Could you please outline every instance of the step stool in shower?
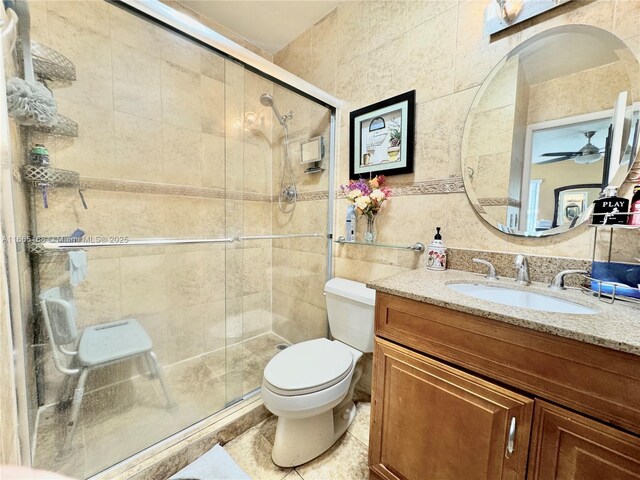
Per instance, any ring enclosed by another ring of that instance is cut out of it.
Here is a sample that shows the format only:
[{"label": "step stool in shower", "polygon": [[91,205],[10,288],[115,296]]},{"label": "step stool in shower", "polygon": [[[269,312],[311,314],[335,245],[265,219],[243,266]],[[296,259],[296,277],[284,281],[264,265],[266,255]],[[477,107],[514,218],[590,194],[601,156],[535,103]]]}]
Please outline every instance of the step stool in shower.
[{"label": "step stool in shower", "polygon": [[77,312],[71,286],[50,288],[40,295],[40,305],[52,349],[55,367],[62,373],[68,375],[80,375],[74,392],[67,434],[63,451],[67,451],[71,444],[78,418],[81,403],[83,398],[86,379],[91,370],[108,366],[137,357],[145,357],[151,377],[159,380],[167,400],[167,408],[171,409],[176,405],[166,382],[162,369],[152,348],[152,342],[145,330],[136,319],[128,319],[87,327],[79,335],[76,322]]}]

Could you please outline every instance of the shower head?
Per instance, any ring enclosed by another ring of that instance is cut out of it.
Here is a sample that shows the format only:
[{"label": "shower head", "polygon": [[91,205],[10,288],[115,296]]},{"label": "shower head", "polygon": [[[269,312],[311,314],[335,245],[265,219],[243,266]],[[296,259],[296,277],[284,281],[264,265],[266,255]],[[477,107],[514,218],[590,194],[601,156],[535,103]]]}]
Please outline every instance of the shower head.
[{"label": "shower head", "polygon": [[265,106],[271,107],[274,105],[274,101],[273,97],[269,94],[267,93],[263,93],[260,97],[260,102]]},{"label": "shower head", "polygon": [[271,107],[277,119],[282,126],[286,128],[286,123],[289,117],[287,116],[282,116],[275,105],[275,102],[271,94],[267,93],[263,93],[260,97],[260,101],[263,106]]}]

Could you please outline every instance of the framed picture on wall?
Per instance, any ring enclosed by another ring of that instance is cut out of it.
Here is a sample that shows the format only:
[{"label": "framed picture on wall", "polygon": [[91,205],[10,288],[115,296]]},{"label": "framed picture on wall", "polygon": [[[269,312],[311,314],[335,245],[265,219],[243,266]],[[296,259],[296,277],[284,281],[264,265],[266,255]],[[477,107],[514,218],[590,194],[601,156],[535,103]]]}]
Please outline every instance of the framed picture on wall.
[{"label": "framed picture on wall", "polygon": [[361,177],[366,178],[380,174],[389,175],[413,173],[414,151],[415,97],[415,89],[405,93],[357,110],[350,113],[350,178],[355,179]]}]

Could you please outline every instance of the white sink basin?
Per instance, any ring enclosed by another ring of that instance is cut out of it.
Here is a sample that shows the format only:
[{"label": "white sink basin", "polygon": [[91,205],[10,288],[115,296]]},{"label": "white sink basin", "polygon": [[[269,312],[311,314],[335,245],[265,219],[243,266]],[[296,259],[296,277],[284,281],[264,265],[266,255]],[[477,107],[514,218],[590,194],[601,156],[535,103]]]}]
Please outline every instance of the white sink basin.
[{"label": "white sink basin", "polygon": [[592,309],[573,302],[534,292],[499,286],[493,286],[478,284],[461,283],[459,284],[450,284],[446,286],[455,291],[483,300],[505,305],[548,312],[586,315],[597,313]]}]

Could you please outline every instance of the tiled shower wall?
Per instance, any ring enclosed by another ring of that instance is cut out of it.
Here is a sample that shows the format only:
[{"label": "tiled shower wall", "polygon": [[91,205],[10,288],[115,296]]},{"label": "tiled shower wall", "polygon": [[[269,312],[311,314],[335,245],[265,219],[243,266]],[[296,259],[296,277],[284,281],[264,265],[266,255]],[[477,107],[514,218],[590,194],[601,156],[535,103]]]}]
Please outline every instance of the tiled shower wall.
[{"label": "tiled shower wall", "polygon": [[[83,208],[76,190],[60,189],[50,191],[48,210],[36,196],[36,216],[39,236],[63,236],[80,227],[89,236],[144,238],[150,237],[195,238],[271,233],[271,111],[259,105],[259,93],[272,90],[271,84],[207,50],[106,2],[31,1],[33,39],[60,51],[76,65],[78,80],[69,84],[51,84],[60,112],[78,122],[80,135],[72,139],[33,138],[49,147],[53,166],[80,172],[89,210]],[[222,246],[129,247],[87,250],[89,277],[75,289],[79,312],[79,327],[130,317],[138,319],[151,336],[161,363],[166,366],[271,330],[271,241],[266,241],[226,247]],[[66,255],[39,258],[40,290],[67,283]],[[39,356],[44,362],[44,396],[39,400],[46,404],[56,402],[57,385],[64,379],[53,367],[47,345],[43,344]],[[141,373],[134,364],[125,364],[90,376],[89,391]],[[245,111],[257,112],[261,122],[246,131],[242,121]]]},{"label": "tiled shower wall", "polygon": [[[296,182],[299,199],[292,214],[284,214],[279,210],[277,195],[279,191],[283,165],[283,131],[275,121],[273,125],[273,185],[274,198],[272,206],[273,234],[316,233],[326,235],[328,220],[329,157],[332,146],[330,112],[325,108],[311,102],[279,86],[274,86],[274,98],[281,110],[294,112],[294,118],[289,122],[290,136],[289,152]],[[326,279],[327,251],[327,242],[324,238],[295,238],[273,240],[273,331],[293,343],[327,335],[327,318],[323,292]],[[325,170],[319,173],[304,173],[309,164],[300,164],[300,142],[316,137],[323,137],[325,153],[321,166]],[[287,174],[285,187],[290,180]],[[292,205],[285,205],[288,210]]]},{"label": "tiled shower wall", "polygon": [[[444,241],[452,247],[580,258],[591,258],[593,232],[584,226],[564,235],[537,239],[529,239],[504,235],[483,222],[470,205],[461,182],[460,148],[466,115],[482,81],[506,53],[528,38],[551,27],[569,24],[591,25],[611,31],[623,39],[636,55],[640,54],[640,3],[632,0],[576,0],[513,28],[491,41],[483,35],[483,10],[487,2],[472,0],[443,0],[439,1],[415,1],[345,2],[275,55],[275,63],[344,100],[340,126],[339,161],[336,184],[344,183],[348,176],[348,114],[355,109],[412,89],[417,91],[415,165],[413,175],[393,176],[391,186],[400,186],[378,220],[378,237],[380,241],[407,244],[417,241],[430,242],[436,226],[442,227]],[[423,259],[410,253],[345,245],[335,249],[335,275],[365,281],[396,273],[422,264]],[[630,260],[639,247],[638,236],[632,234],[616,234],[613,251],[615,259]],[[338,200],[335,219],[337,235],[344,230],[346,202]],[[606,235],[598,244],[603,250],[607,248]]]}]

